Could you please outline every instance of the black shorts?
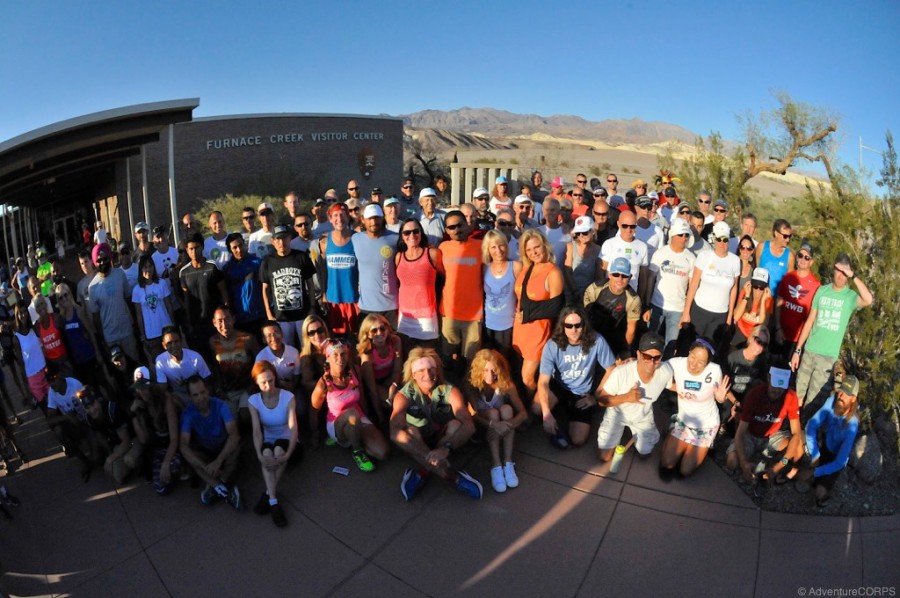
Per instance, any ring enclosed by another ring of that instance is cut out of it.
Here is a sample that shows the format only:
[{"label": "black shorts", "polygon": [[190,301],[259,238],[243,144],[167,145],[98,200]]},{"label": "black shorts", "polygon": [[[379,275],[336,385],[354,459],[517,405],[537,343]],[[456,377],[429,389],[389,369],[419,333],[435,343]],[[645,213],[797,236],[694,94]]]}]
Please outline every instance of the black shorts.
[{"label": "black shorts", "polygon": [[263,442],[261,446],[262,450],[269,449],[273,450],[277,447],[281,447],[286,453],[290,444],[288,439],[278,439],[273,442]]},{"label": "black shorts", "polygon": [[[823,487],[830,493],[833,489],[840,475],[842,470],[839,470],[834,473],[814,478],[813,485]],[[820,435],[820,450],[819,463],[822,464],[833,462],[835,458],[834,454],[827,450],[824,445],[824,435]]]},{"label": "black shorts", "polygon": [[[581,395],[577,395],[573,393],[566,388],[555,379],[551,379],[550,384],[550,391],[557,397],[558,401],[557,409],[564,409],[564,411],[567,421],[585,423],[590,425],[597,410],[597,405],[595,404],[586,409],[581,409],[577,407],[575,403],[581,399]],[[598,380],[595,376],[595,385]]]}]

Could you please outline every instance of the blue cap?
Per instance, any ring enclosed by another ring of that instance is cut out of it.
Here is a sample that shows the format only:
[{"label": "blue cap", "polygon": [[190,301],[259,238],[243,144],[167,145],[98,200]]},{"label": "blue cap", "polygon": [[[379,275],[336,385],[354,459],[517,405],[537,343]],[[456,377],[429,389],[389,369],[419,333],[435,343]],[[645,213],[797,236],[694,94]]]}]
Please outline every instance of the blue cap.
[{"label": "blue cap", "polygon": [[495,184],[497,184],[508,183],[508,179],[504,176],[498,176],[495,180]]},{"label": "blue cap", "polygon": [[615,273],[622,274],[630,277],[632,275],[631,266],[630,262],[626,258],[622,257],[618,257],[613,260],[609,270],[610,274]]}]

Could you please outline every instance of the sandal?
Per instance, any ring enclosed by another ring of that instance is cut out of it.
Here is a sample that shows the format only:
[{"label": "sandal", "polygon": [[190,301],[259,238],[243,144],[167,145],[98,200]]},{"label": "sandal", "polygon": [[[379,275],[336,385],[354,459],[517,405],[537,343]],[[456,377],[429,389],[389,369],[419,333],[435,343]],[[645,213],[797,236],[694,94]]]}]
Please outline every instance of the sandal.
[{"label": "sandal", "polygon": [[795,479],[797,474],[799,473],[799,469],[793,465],[788,468],[783,469],[776,475],[775,480],[775,485],[783,485]]}]

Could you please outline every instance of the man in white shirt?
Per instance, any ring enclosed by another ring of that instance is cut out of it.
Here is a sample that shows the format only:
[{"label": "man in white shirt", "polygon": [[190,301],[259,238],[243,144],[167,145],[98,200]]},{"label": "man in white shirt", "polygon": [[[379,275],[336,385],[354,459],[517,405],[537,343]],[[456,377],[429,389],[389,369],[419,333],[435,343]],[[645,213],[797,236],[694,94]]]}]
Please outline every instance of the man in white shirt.
[{"label": "man in white shirt", "polygon": [[204,240],[203,257],[212,262],[221,270],[230,259],[231,255],[225,241],[228,234],[225,224],[224,215],[219,211],[214,211],[210,213],[208,225],[213,234]]},{"label": "man in white shirt", "polygon": [[636,199],[635,207],[637,216],[637,229],[635,229],[635,234],[636,238],[644,242],[648,248],[648,257],[652,259],[653,254],[665,244],[664,235],[662,229],[650,220],[653,216],[652,211],[653,205],[653,201],[648,195],[643,195]]},{"label": "man in white shirt", "polygon": [[629,283],[632,289],[640,293],[638,289],[638,279],[641,275],[642,268],[645,272],[649,264],[648,251],[647,245],[642,241],[636,239],[637,219],[636,215],[629,211],[624,211],[619,218],[619,233],[615,236],[604,242],[601,248],[601,258],[603,262],[603,270],[608,271],[610,265],[616,257],[623,257],[627,259],[631,266],[632,275]]},{"label": "man in white shirt", "polygon": [[250,234],[249,238],[248,249],[251,254],[255,255],[261,259],[274,252],[271,240],[275,225],[275,221],[274,210],[272,204],[268,202],[262,202],[257,209],[257,215],[262,227]]}]

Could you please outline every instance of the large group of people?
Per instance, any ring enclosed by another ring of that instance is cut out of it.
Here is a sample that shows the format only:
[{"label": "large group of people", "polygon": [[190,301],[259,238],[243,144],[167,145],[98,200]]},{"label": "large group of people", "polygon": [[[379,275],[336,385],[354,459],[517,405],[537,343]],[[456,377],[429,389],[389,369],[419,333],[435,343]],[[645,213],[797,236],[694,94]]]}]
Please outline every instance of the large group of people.
[{"label": "large group of people", "polygon": [[[266,486],[252,510],[286,526],[278,485],[289,463],[307,447],[329,444],[344,447],[360,472],[373,472],[394,446],[411,461],[401,480],[401,494],[410,501],[431,476],[443,479],[467,496],[482,498],[483,486],[459,466],[454,454],[472,440],[489,445],[491,486],[498,494],[520,485],[514,458],[515,433],[538,421],[557,449],[582,447],[596,429],[598,459],[613,461],[633,446],[646,458],[662,438],[653,413],[660,397],[673,397],[675,412],[658,453],[661,478],[688,476],[702,465],[714,443],[733,435],[726,466],[749,481],[814,485],[819,503],[827,500],[856,435],[859,382],[847,374],[826,394],[852,312],[873,303],[873,296],[842,253],[834,262],[832,283],[821,285],[812,268],[817,252],[806,240],[793,244],[790,223],[776,219],[770,239],[758,240],[756,217],[743,212],[738,236],[728,223],[728,203],[703,192],[689,202],[666,177],[655,192],[639,179],[623,194],[613,172],[602,182],[579,173],[573,187],[557,176],[546,191],[538,171],[514,198],[505,176],[461,205],[446,205],[446,188],[415,191],[415,180],[405,179],[397,196],[386,197],[379,187],[363,198],[358,181],[349,181],[344,201],[331,189],[305,212],[296,193],[286,194],[282,219],[270,202],[243,208],[241,223],[228,223],[221,212],[210,213],[205,237],[195,215],[184,215],[182,242],[172,245],[166,225],[136,224],[133,242],[111,243],[104,229],[78,256],[83,277],[71,282],[55,254],[35,269],[18,260],[0,287],[0,342],[5,365],[26,401],[41,410],[66,453],[78,459],[84,480],[99,466],[118,483],[143,473],[160,495],[168,495],[180,480],[200,480],[204,505],[220,501],[242,509],[238,466],[241,447],[253,448]],[[12,425],[3,414],[4,431],[14,439]],[[4,387],[0,409],[12,407]]]}]

